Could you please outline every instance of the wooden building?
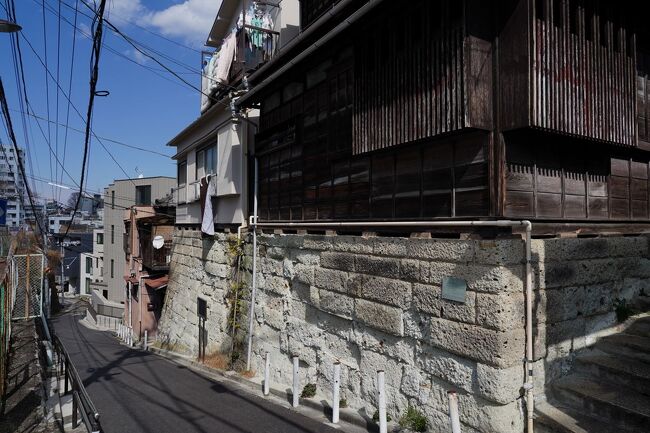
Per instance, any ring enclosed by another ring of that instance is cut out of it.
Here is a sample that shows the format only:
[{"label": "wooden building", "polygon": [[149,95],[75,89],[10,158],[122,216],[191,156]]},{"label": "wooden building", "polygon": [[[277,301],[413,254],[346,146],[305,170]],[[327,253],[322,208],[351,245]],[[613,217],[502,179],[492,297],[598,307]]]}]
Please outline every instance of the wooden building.
[{"label": "wooden building", "polygon": [[268,63],[247,77],[252,90],[237,102],[241,106],[261,108],[254,149],[259,165],[259,218],[265,221],[337,221],[449,219],[474,217],[497,218],[524,218],[553,223],[641,223],[649,221],[650,143],[648,71],[647,30],[638,21],[645,13],[641,5],[623,1],[531,0],[477,0],[349,1],[301,0],[301,34]]}]

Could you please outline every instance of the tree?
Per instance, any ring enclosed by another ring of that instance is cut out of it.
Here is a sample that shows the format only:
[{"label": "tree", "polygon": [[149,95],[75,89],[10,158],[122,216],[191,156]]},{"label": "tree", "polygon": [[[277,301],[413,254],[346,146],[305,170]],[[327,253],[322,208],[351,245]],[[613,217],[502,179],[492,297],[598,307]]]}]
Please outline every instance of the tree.
[{"label": "tree", "polygon": [[67,203],[67,207],[71,209],[72,210],[74,210],[79,196],[79,192],[73,192],[69,197]]}]

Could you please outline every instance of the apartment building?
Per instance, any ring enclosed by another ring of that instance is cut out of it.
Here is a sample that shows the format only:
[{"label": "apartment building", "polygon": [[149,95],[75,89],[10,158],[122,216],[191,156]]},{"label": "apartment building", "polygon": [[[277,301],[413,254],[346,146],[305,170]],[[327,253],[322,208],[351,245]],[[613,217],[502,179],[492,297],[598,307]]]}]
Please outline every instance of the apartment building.
[{"label": "apartment building", "polygon": [[26,209],[22,205],[28,203],[25,191],[24,181],[20,175],[18,158],[24,159],[24,150],[20,149],[17,156],[12,145],[0,143],[0,197],[7,199],[7,208],[6,223],[8,227],[13,227],[17,228],[21,225],[26,213]]},{"label": "apartment building", "polygon": [[171,177],[157,176],[131,179],[124,179],[116,180],[105,188],[104,199],[104,219],[103,223],[104,229],[103,243],[104,253],[104,281],[106,285],[107,294],[106,298],[110,301],[119,302],[124,302],[126,294],[126,283],[124,277],[126,271],[125,264],[125,234],[126,234],[123,217],[125,209],[130,209],[134,206],[151,206],[156,199],[160,199],[172,193],[172,189],[176,186],[176,179]]}]

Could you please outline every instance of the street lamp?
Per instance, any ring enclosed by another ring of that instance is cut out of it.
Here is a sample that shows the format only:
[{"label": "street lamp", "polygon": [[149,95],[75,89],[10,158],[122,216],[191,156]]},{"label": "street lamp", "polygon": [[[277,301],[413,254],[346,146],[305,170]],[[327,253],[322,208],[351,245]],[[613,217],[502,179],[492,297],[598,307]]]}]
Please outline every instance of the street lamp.
[{"label": "street lamp", "polygon": [[22,28],[21,26],[13,22],[1,19],[0,20],[0,32],[5,33],[11,33],[20,31]]}]

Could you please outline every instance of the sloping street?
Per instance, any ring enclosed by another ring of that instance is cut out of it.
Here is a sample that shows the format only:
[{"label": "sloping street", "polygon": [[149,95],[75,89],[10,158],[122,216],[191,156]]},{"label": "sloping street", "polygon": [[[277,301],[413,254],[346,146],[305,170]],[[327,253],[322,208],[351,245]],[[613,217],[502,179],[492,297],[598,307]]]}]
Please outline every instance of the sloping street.
[{"label": "sloping street", "polygon": [[337,430],[248,393],[230,385],[211,381],[186,368],[154,354],[127,348],[108,332],[92,330],[78,322],[83,319],[78,310],[61,316],[54,320],[55,331],[66,347],[92,399],[101,415],[101,423],[105,433],[170,433],[217,432],[221,433],[238,432],[276,432],[280,433],[333,432]]}]

